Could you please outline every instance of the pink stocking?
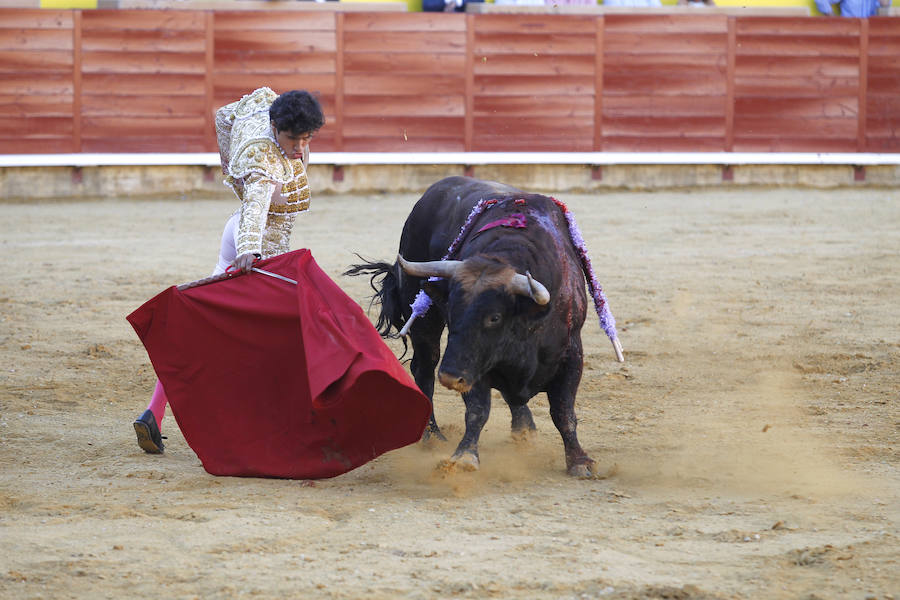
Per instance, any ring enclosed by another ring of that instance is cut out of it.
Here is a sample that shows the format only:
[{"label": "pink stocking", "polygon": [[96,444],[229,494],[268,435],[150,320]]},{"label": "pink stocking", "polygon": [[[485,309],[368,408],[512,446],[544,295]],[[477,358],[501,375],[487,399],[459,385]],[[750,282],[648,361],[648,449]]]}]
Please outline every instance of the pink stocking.
[{"label": "pink stocking", "polygon": [[152,412],[156,420],[157,425],[161,428],[163,418],[164,418],[166,406],[168,401],[161,382],[157,380],[153,394],[150,403],[147,408]]}]

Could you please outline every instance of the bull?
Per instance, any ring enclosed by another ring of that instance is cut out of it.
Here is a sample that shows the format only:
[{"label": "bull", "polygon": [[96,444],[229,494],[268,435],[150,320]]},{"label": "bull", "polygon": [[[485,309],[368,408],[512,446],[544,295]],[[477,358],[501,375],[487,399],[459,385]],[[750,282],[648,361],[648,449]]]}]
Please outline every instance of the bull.
[{"label": "bull", "polygon": [[[448,463],[466,470],[479,469],[478,440],[491,410],[491,388],[499,391],[510,410],[512,436],[529,436],[536,428],[527,402],[541,391],[547,394],[551,417],[562,438],[568,475],[588,477],[596,466],[577,440],[574,404],[583,369],[582,326],[585,320],[587,299],[582,259],[573,243],[563,207],[550,197],[526,192],[505,184],[462,177],[450,177],[433,184],[416,203],[403,226],[396,263],[373,262],[351,265],[345,275],[370,275],[374,304],[381,307],[375,326],[383,337],[391,337],[394,329],[408,335],[413,351],[410,367],[416,383],[425,395],[433,399],[436,366],[441,385],[460,392],[465,404],[465,433]],[[425,435],[444,439],[432,413]],[[412,306],[423,300],[432,308],[416,315]],[[449,331],[442,359],[440,343],[445,326]],[[477,212],[487,201],[489,208]]]}]

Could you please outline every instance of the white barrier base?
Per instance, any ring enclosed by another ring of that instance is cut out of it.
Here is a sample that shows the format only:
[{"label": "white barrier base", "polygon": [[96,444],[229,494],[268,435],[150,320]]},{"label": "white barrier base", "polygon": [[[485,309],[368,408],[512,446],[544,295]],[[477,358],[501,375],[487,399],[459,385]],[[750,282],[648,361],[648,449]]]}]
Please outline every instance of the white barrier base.
[{"label": "white barrier base", "polygon": [[[310,156],[310,164],[341,165],[434,165],[455,164],[468,166],[529,164],[544,165],[689,165],[706,164],[729,165],[900,165],[900,153],[778,153],[708,152],[686,153],[654,152],[639,153],[597,152],[496,152],[384,153],[314,152]],[[130,166],[220,166],[219,153],[74,153],[70,154],[38,154],[0,155],[0,167],[61,167]]]}]

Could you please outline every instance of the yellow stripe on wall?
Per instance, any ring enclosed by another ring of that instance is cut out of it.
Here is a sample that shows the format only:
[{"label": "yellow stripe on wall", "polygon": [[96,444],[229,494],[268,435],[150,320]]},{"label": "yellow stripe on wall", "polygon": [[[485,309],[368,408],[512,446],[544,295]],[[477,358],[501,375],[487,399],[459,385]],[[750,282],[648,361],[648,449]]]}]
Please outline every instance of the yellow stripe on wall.
[{"label": "yellow stripe on wall", "polygon": [[422,12],[422,0],[339,0],[340,2],[344,2],[348,3],[353,2],[398,2],[407,4],[407,12]]},{"label": "yellow stripe on wall", "polygon": [[49,9],[97,9],[97,0],[40,0],[40,8]]}]

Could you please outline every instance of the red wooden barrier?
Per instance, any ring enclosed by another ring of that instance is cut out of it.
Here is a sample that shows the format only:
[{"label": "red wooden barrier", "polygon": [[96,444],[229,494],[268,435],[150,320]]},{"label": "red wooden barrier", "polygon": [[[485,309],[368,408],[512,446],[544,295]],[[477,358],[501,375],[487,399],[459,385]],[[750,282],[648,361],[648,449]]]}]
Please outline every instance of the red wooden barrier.
[{"label": "red wooden barrier", "polygon": [[472,109],[473,131],[471,151],[590,151],[593,145],[596,45],[596,19],[576,16],[560,16],[548,20],[542,15],[473,15],[472,71],[473,75]]},{"label": "red wooden barrier", "polygon": [[465,108],[467,63],[466,16],[440,13],[412,13],[387,15],[375,13],[345,13],[338,16],[343,22],[342,54],[343,60],[343,151],[463,151],[465,147]]},{"label": "red wooden barrier", "polygon": [[725,149],[728,51],[728,17],[721,15],[606,15],[605,20],[603,59],[604,64],[602,132],[603,149],[614,151],[720,151]]},{"label": "red wooden barrier", "polygon": [[866,81],[865,111],[861,133],[865,141],[865,150],[872,152],[900,152],[900,58],[900,18],[871,19],[868,28],[868,39],[866,68],[862,71]]},{"label": "red wooden barrier", "polygon": [[81,151],[100,152],[123,150],[138,152],[200,152],[208,149],[208,115],[205,83],[206,21],[203,12],[135,11],[84,11],[81,15],[80,89],[81,109]]},{"label": "red wooden barrier", "polygon": [[74,99],[75,95],[73,75],[74,16],[78,13],[63,11],[20,10],[0,11],[0,153],[63,153],[79,151],[74,142]]},{"label": "red wooden barrier", "polygon": [[805,19],[743,18],[737,20],[737,39],[735,85],[735,132],[734,151],[800,151],[851,152],[865,149],[859,147],[859,107],[865,103],[865,87],[860,85],[861,27],[867,21],[856,19]]},{"label": "red wooden barrier", "polygon": [[74,11],[0,9],[0,153],[216,151],[212,117],[214,109],[264,84],[278,91],[303,87],[319,94],[328,119],[315,144],[320,151],[845,151],[900,152],[900,18],[840,19],[633,14],[579,15],[106,10]]}]

